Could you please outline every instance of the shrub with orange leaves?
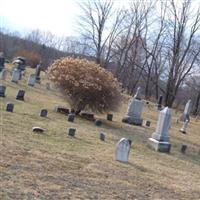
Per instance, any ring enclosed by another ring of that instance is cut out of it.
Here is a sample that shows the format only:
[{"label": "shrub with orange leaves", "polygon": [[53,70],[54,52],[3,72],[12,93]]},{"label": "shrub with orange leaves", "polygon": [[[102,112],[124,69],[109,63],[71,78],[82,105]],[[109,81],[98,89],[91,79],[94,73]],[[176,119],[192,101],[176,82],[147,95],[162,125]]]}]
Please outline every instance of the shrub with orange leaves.
[{"label": "shrub with orange leaves", "polygon": [[78,111],[85,109],[90,109],[95,112],[99,112],[112,111],[116,109],[119,105],[121,97],[120,91],[119,84],[112,74],[93,62],[89,61],[85,59],[81,59],[69,57],[65,57],[57,60],[48,68],[47,73],[50,80],[53,81],[58,88],[60,88],[62,94],[66,97],[70,104],[72,108]]}]

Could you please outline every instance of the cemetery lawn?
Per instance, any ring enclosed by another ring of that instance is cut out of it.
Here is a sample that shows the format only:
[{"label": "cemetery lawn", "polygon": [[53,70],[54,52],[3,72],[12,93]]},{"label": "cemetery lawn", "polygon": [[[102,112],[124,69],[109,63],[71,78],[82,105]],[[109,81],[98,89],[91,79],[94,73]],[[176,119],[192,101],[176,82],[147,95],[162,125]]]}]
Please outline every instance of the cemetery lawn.
[{"label": "cemetery lawn", "polygon": [[[147,141],[155,129],[158,117],[158,113],[152,103],[148,106],[146,104],[143,112],[143,120],[151,120],[151,128],[133,126],[121,123],[121,120],[126,112],[129,97],[125,95],[121,106],[118,111],[114,113],[113,122],[105,120],[107,115],[94,115],[103,121],[103,125],[99,127],[95,126],[94,123],[77,117],[74,123],[67,122],[67,116],[53,112],[53,108],[57,105],[69,106],[56,89],[51,86],[51,90],[46,90],[45,85],[47,81],[44,73],[42,73],[42,82],[34,87],[27,86],[27,81],[29,74],[34,73],[34,69],[28,69],[24,79],[17,84],[10,82],[11,76],[7,76],[7,80],[0,83],[6,86],[6,98],[1,98],[0,105],[1,118],[0,131],[0,199],[50,199],[54,200],[61,199],[137,199],[137,200],[152,199],[175,200],[190,199],[194,200],[200,199],[200,156],[198,152],[200,148],[200,121],[196,122],[194,118],[192,118],[188,128],[188,133],[185,135],[179,132],[182,124],[176,124],[176,120],[180,113],[173,113],[173,121],[170,132],[172,148],[170,154],[159,153],[149,148]],[[124,164],[119,162],[114,161],[115,145],[123,137],[133,140],[128,164]],[[18,89],[23,89],[26,91],[25,98],[25,102],[15,100]],[[32,132],[32,126],[39,126],[45,129],[45,134],[36,134]],[[7,101],[15,104],[13,113],[4,112]],[[66,135],[70,127],[76,128],[76,138],[71,138]],[[39,117],[39,111],[44,108],[48,109],[48,118],[43,118]],[[180,153],[181,144],[187,144],[188,148],[185,155]],[[105,143],[99,140],[99,134],[101,131],[106,133]]]}]

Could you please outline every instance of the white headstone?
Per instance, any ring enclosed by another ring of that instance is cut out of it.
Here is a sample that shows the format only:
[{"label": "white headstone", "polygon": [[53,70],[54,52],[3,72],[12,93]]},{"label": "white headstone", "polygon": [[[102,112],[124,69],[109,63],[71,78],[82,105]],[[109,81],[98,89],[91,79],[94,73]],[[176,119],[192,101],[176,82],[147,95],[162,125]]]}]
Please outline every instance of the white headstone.
[{"label": "white headstone", "polygon": [[159,118],[157,124],[156,132],[155,132],[152,134],[152,138],[149,139],[151,143],[151,144],[157,151],[168,152],[170,151],[170,148],[171,146],[169,142],[169,130],[171,123],[171,110],[167,107],[160,111]]},{"label": "white headstone", "polygon": [[184,133],[185,135],[186,133],[187,128],[189,121],[190,120],[186,120],[183,124],[182,129],[181,127],[180,132]]},{"label": "white headstone", "polygon": [[115,160],[123,162],[128,162],[129,154],[131,146],[131,140],[125,139],[127,138],[123,138],[117,143],[116,147],[115,156]]},{"label": "white headstone", "polygon": [[6,78],[7,73],[5,69],[3,69],[0,73],[0,80],[5,80]]},{"label": "white headstone", "polygon": [[187,120],[189,120],[189,116],[191,111],[192,106],[191,102],[192,104],[191,100],[188,100],[188,101],[185,106],[184,111],[180,119],[180,121],[184,121],[185,122]]},{"label": "white headstone", "polygon": [[20,78],[20,71],[16,69],[14,69],[12,73],[12,80],[10,81],[17,83]]},{"label": "white headstone", "polygon": [[28,83],[29,86],[34,86],[36,81],[36,75],[35,74],[32,74],[29,76]]},{"label": "white headstone", "polygon": [[134,97],[136,99],[141,100],[141,87],[138,87],[136,93]]}]

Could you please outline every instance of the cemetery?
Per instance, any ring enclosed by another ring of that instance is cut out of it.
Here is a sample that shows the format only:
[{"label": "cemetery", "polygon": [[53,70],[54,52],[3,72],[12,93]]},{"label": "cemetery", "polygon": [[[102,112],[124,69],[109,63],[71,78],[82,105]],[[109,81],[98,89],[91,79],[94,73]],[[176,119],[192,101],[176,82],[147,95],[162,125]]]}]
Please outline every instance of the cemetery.
[{"label": "cemetery", "polygon": [[[35,69],[27,68],[25,75],[20,79],[15,77],[15,72],[11,76],[12,64],[6,64],[5,68],[9,72],[5,80],[1,80],[0,93],[1,131],[0,160],[1,178],[1,199],[121,199],[200,199],[200,153],[200,120],[190,116],[190,100],[187,104],[184,111],[177,112],[167,107],[163,107],[161,97],[158,102],[145,102],[139,88],[133,97],[123,93],[123,100],[115,112],[103,114],[82,112],[78,115],[71,111],[71,107],[58,90],[48,79],[46,73],[41,71],[37,78],[40,82],[35,82]],[[51,88],[46,88],[46,82],[51,83]],[[176,123],[177,118],[180,118],[180,122]]]}]

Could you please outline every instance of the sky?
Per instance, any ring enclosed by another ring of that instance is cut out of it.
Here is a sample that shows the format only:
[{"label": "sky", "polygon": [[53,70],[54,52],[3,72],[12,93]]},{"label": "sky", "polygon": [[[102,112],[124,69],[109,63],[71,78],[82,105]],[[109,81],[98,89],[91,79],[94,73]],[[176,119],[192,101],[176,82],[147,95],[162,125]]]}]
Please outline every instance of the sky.
[{"label": "sky", "polygon": [[80,12],[80,9],[78,5],[77,1],[73,0],[0,0],[0,26],[11,30],[15,30],[21,32],[26,32],[30,30],[39,29],[43,31],[49,31],[59,36],[68,36],[76,34],[76,29],[74,25],[78,19],[77,19]]}]

